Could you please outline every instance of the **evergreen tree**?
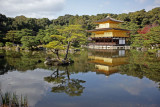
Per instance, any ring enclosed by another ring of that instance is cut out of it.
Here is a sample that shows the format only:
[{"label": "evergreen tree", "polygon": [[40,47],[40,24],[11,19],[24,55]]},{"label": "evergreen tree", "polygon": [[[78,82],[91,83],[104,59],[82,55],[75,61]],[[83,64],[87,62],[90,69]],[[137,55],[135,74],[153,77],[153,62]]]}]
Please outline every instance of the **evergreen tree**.
[{"label": "evergreen tree", "polygon": [[64,29],[59,29],[59,31],[61,35],[54,35],[50,36],[53,37],[53,41],[46,45],[47,48],[50,48],[55,50],[58,57],[58,51],[65,48],[66,50],[66,52],[64,60],[66,60],[68,57],[68,53],[71,46],[76,42],[79,44],[85,43],[83,42],[86,40],[84,31],[80,25],[70,25],[63,28]]}]

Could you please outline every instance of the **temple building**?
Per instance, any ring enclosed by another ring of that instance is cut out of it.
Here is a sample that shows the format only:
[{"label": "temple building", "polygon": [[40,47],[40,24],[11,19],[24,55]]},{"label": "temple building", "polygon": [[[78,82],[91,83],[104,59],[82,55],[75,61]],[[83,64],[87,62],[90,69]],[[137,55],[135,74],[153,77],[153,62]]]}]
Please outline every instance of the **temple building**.
[{"label": "temple building", "polygon": [[129,38],[129,33],[128,35],[129,30],[124,29],[120,28],[119,24],[122,23],[123,23],[123,21],[117,20],[112,18],[108,16],[106,18],[95,22],[95,23],[99,25],[95,28],[97,29],[89,30],[87,31],[92,33],[92,35],[90,36],[92,43],[89,44],[89,48],[100,49],[130,49],[130,46],[126,44],[126,38]]}]

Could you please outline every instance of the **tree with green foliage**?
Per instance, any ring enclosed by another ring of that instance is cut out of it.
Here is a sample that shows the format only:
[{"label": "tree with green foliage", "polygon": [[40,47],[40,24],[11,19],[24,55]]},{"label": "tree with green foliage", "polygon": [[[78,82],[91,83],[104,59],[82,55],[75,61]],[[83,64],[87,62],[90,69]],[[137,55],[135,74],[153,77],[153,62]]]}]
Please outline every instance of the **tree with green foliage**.
[{"label": "tree with green foliage", "polygon": [[[54,41],[50,42],[48,43],[50,44],[45,45],[45,47],[51,49],[52,52],[56,54],[58,59],[60,60],[59,54],[59,50],[64,50],[65,49],[64,40],[66,38],[60,35],[52,35],[51,37],[55,38],[54,39]],[[53,48],[54,51],[52,51]]]},{"label": "tree with green foliage", "polygon": [[33,30],[27,29],[23,29],[19,32],[22,37],[25,36],[35,36]]},{"label": "tree with green foliage", "polygon": [[[0,30],[3,35],[4,35],[8,32],[6,31],[13,30],[12,27],[13,18],[6,17],[5,15],[1,14],[0,15]],[[15,30],[15,29],[14,28],[14,30]]]},{"label": "tree with green foliage", "polygon": [[33,31],[28,29],[23,29],[19,31],[15,30],[11,30],[7,32],[5,39],[8,41],[15,43],[20,43],[21,38],[24,36],[33,36]]},{"label": "tree with green foliage", "polygon": [[4,45],[1,41],[0,43],[0,47],[3,47]]},{"label": "tree with green foliage", "polygon": [[26,28],[27,17],[26,17],[22,15],[23,16],[17,16],[15,17],[13,22],[12,25],[14,28],[14,29],[19,30]]},{"label": "tree with green foliage", "polygon": [[10,42],[6,42],[5,45],[5,46],[12,47],[13,45],[14,44]]},{"label": "tree with green foliage", "polygon": [[84,44],[86,40],[86,35],[85,37],[84,29],[79,25],[70,25],[66,27],[64,27],[64,29],[59,30],[63,37],[64,35],[65,39],[65,43],[67,43],[66,46],[66,54],[64,59],[65,61],[68,57],[68,52],[71,46],[73,46],[74,42],[75,43],[81,44],[79,46],[82,44]]},{"label": "tree with green foliage", "polygon": [[131,42],[132,40],[131,44],[133,44],[130,46],[135,47],[142,47],[143,46],[143,42],[144,40],[142,34],[137,34],[133,36],[132,35],[132,39]]},{"label": "tree with green foliage", "polygon": [[11,30],[7,32],[5,39],[11,42],[15,43],[16,40],[17,42],[17,38],[18,38],[16,33],[18,32],[14,30]]},{"label": "tree with green foliage", "polygon": [[38,28],[40,29],[44,29],[50,25],[51,23],[51,21],[47,18],[44,18],[40,19],[36,19],[36,23]]},{"label": "tree with green foliage", "polygon": [[65,61],[68,57],[68,53],[71,46],[74,46],[75,43],[80,44],[75,46],[79,46],[84,43],[85,43],[86,37],[84,31],[84,29],[79,25],[70,25],[68,26],[67,26],[62,29],[60,29],[58,30],[61,35],[51,35],[52,38],[53,36],[53,41],[46,45],[47,48],[54,49],[55,51],[63,49],[66,49],[66,53],[64,59]]},{"label": "tree with green foliage", "polygon": [[160,43],[160,26],[155,26],[157,27],[152,26],[154,27],[147,25],[149,26],[145,26],[142,30],[138,31],[140,33],[135,35],[134,36],[132,39],[132,46],[135,47],[143,47],[150,48]]},{"label": "tree with green foliage", "polygon": [[160,44],[160,26],[156,26],[158,27],[154,27],[149,30],[151,31],[146,34],[146,39],[148,39],[144,41],[144,46],[151,47],[157,44]]},{"label": "tree with green foliage", "polygon": [[40,44],[44,44],[43,38],[45,37],[45,31],[41,29],[40,29],[38,33],[37,34],[36,39],[39,43]]},{"label": "tree with green foliage", "polygon": [[4,42],[4,39],[5,35],[1,33],[3,32],[1,30],[0,32],[0,42]]},{"label": "tree with green foliage", "polygon": [[51,39],[50,35],[56,35],[60,33],[54,28],[52,27],[44,30],[42,29],[41,28],[37,34],[36,39],[38,41],[39,45],[46,44],[47,44],[52,41],[52,37]]},{"label": "tree with green foliage", "polygon": [[23,36],[21,39],[22,45],[23,43],[23,48],[25,48],[34,49],[32,48],[37,46],[37,42],[35,38],[35,36]]}]

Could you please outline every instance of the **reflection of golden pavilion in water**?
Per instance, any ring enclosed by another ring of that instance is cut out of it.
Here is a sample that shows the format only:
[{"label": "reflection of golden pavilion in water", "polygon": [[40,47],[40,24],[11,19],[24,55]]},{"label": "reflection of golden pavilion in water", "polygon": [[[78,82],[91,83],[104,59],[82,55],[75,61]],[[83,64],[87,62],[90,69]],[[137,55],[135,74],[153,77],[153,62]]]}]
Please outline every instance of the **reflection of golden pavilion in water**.
[{"label": "reflection of golden pavilion in water", "polygon": [[96,73],[103,73],[107,75],[109,75],[113,73],[118,72],[118,70],[120,66],[120,65],[127,64],[127,60],[128,58],[126,56],[126,51],[124,50],[93,50],[95,51],[91,50],[89,53],[88,57],[90,61],[88,61],[95,64],[96,71],[99,71]]}]

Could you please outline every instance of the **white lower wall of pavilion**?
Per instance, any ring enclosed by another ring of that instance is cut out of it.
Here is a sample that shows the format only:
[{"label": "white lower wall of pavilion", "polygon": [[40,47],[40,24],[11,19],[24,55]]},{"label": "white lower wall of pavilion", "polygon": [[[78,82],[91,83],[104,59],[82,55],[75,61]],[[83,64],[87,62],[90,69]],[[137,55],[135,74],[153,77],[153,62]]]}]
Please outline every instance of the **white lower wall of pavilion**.
[{"label": "white lower wall of pavilion", "polygon": [[124,46],[126,45],[122,46],[108,46],[94,45],[89,45],[88,48],[95,49],[130,49],[130,46]]}]

